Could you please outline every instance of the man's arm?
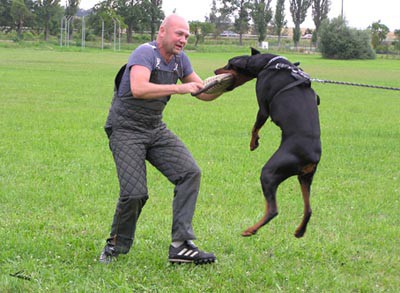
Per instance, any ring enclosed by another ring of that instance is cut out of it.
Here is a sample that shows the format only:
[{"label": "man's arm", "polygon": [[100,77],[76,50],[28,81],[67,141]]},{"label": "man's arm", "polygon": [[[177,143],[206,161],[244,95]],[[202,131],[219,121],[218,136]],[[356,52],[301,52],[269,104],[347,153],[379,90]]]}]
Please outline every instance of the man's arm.
[{"label": "man's arm", "polygon": [[[192,73],[185,77],[184,77],[182,81],[184,84],[192,82],[199,83],[203,84],[202,79],[193,71]],[[209,94],[203,93],[196,96],[199,99],[205,101],[211,101],[215,99],[221,95],[222,94]],[[202,85],[201,88],[203,87]]]},{"label": "man's arm", "polygon": [[130,80],[131,90],[134,97],[140,99],[155,99],[175,94],[183,94],[194,93],[204,87],[200,78],[196,79],[192,79],[182,84],[157,84],[150,82],[150,78],[151,72],[147,67],[139,65],[133,65],[130,70]]}]

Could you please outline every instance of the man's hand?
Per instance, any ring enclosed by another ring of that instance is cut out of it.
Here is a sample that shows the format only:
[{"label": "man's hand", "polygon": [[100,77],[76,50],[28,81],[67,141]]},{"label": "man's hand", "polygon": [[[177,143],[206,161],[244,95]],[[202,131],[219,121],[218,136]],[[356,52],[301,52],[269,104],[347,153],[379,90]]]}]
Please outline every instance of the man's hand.
[{"label": "man's hand", "polygon": [[[192,95],[196,93],[204,87],[202,79],[194,72],[191,73],[191,74],[182,79],[182,85],[176,85],[179,86],[193,84],[189,85],[190,89],[191,90],[184,92],[187,93],[191,93]],[[204,101],[211,101],[215,99],[221,95],[223,93],[215,94],[210,94],[203,93],[194,96],[197,98]],[[193,92],[193,89],[197,89],[195,90]],[[194,87],[193,85],[194,83],[195,85]]]},{"label": "man's hand", "polygon": [[259,142],[258,144],[259,138],[260,138],[258,134],[258,130],[253,129],[252,132],[252,134],[250,144],[250,150],[253,151],[259,146]]},{"label": "man's hand", "polygon": [[197,92],[204,87],[202,83],[198,82],[189,82],[187,83],[183,83],[178,85],[178,94],[183,94],[192,93],[190,94]]}]

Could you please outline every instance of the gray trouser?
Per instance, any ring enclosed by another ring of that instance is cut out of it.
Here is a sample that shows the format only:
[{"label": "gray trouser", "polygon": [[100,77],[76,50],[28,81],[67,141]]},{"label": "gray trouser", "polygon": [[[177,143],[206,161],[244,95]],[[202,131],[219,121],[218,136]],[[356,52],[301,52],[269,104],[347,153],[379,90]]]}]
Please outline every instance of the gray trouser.
[{"label": "gray trouser", "polygon": [[167,129],[162,122],[156,127],[149,127],[149,123],[139,123],[133,127],[114,129],[110,138],[110,144],[117,170],[120,187],[120,195],[117,205],[108,241],[112,241],[119,253],[127,253],[132,245],[137,221],[148,196],[145,159],[154,166],[175,185],[173,204],[172,241],[179,241],[196,239],[191,225],[199,190],[201,173],[199,168],[191,154],[177,136]]}]

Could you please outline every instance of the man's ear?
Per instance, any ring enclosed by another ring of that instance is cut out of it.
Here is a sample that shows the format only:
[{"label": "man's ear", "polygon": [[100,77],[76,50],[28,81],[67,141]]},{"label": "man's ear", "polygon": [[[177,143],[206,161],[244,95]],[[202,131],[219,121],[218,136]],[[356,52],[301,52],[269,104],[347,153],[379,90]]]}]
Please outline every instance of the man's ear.
[{"label": "man's ear", "polygon": [[255,48],[251,47],[251,53],[252,57],[254,55],[260,54],[260,51],[256,50]]}]

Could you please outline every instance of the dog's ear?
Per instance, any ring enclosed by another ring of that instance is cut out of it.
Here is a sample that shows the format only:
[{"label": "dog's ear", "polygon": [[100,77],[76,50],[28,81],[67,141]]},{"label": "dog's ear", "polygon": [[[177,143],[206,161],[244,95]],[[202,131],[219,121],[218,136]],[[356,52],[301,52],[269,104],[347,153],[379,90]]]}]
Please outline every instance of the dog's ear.
[{"label": "dog's ear", "polygon": [[254,55],[261,54],[259,53],[261,52],[256,49],[252,47],[251,48],[251,53],[252,57]]}]

